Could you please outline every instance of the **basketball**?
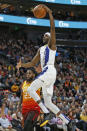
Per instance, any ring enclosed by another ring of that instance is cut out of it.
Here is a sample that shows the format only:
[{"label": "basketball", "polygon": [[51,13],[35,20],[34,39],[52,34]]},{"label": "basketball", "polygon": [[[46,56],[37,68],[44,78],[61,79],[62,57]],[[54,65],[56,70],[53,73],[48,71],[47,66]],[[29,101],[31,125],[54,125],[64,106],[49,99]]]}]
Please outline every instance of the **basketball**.
[{"label": "basketball", "polygon": [[33,10],[34,16],[37,18],[44,18],[46,15],[46,9],[41,6],[42,5],[37,5]]}]

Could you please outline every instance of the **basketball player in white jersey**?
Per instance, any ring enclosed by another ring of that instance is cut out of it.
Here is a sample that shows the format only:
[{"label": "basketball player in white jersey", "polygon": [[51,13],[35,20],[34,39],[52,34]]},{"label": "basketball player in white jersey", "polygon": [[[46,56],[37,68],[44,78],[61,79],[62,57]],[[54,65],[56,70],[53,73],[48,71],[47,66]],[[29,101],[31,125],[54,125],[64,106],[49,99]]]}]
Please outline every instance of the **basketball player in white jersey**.
[{"label": "basketball player in white jersey", "polygon": [[[56,115],[62,119],[64,123],[68,124],[69,122],[69,120],[68,119],[64,117],[64,115],[60,113],[60,109],[55,105],[53,104],[51,99],[53,94],[53,88],[56,78],[56,70],[54,66],[56,51],[56,41],[55,28],[54,19],[52,13],[52,11],[46,6],[41,4],[41,6],[43,6],[46,10],[49,15],[50,21],[50,33],[45,33],[43,39],[43,43],[47,44],[43,46],[39,48],[39,49],[36,55],[32,60],[31,62],[25,63],[21,63],[21,61],[17,64],[17,68],[23,67],[26,68],[35,66],[40,60],[42,71],[38,77],[32,82],[31,87],[28,88],[28,91],[31,97],[37,102],[44,113],[48,113],[49,114],[48,108],[50,110]],[[44,100],[44,104],[42,103],[40,98],[38,94],[35,92],[41,87],[42,87],[42,91]],[[43,123],[42,125],[44,125]]]}]

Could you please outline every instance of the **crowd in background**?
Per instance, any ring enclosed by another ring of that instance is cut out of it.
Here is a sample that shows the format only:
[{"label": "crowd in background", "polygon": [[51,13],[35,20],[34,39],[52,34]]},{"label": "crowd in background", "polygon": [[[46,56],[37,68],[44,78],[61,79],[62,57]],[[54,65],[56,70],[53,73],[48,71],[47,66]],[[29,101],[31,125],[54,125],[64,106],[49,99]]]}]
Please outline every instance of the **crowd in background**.
[{"label": "crowd in background", "polygon": [[[54,87],[54,94],[52,99],[55,104],[59,107],[61,111],[71,119],[75,119],[77,124],[76,126],[80,128],[84,131],[87,131],[87,48],[82,48],[76,47],[78,48],[71,47],[73,48],[57,48],[57,53],[55,67],[56,65],[57,74],[57,78]],[[0,121],[1,125],[3,128],[8,128],[8,125],[5,127],[2,125],[1,121],[4,117],[10,121],[11,128],[13,128],[17,130],[17,131],[21,131],[22,129],[21,125],[22,117],[20,109],[19,110],[18,105],[20,97],[20,91],[21,85],[25,79],[25,73],[26,73],[24,68],[22,68],[18,71],[16,68],[16,65],[20,58],[22,58],[22,61],[25,62],[30,61],[36,53],[38,47],[37,46],[35,46],[39,44],[32,41],[31,40],[27,42],[25,38],[23,37],[16,39],[12,36],[10,34],[10,39],[6,33],[1,33],[0,38],[0,92]],[[56,127],[53,127],[53,131],[57,128],[63,129],[64,131],[68,131],[67,130],[59,118],[53,118],[50,122],[45,128],[44,126],[44,131],[45,131],[46,127],[48,131],[52,130],[52,124],[56,124]],[[7,90],[3,96],[2,94],[2,89]],[[41,70],[40,66],[39,68],[35,68],[38,72],[38,74]],[[18,124],[16,122],[16,127],[14,123],[15,119]],[[40,118],[40,120],[42,119],[44,118]]]}]

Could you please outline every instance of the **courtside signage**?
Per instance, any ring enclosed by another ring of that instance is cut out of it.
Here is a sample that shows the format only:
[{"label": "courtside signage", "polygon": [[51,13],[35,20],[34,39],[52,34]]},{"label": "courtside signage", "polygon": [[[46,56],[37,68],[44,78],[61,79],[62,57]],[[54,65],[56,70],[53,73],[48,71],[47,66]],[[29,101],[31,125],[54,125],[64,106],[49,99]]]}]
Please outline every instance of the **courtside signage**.
[{"label": "courtside signage", "polygon": [[33,18],[27,18],[27,24],[32,24],[37,25],[37,21],[32,19]]},{"label": "courtside signage", "polygon": [[4,17],[0,16],[0,21],[4,21]]},{"label": "courtside signage", "polygon": [[[0,22],[13,23],[18,24],[22,24],[35,26],[39,26],[50,27],[50,21],[45,19],[38,19],[30,17],[22,17],[16,16],[6,15],[0,14]],[[60,28],[76,28],[87,29],[87,22],[79,22],[67,21],[63,21],[55,20],[55,27]]]},{"label": "courtside signage", "polygon": [[60,4],[66,4],[79,5],[87,5],[87,0],[36,0],[34,1],[46,2]]},{"label": "courtside signage", "polygon": [[69,28],[70,24],[64,21],[59,21],[59,27],[64,27]]},{"label": "courtside signage", "polygon": [[14,23],[19,24],[31,25],[40,26],[48,26],[49,28],[50,24],[49,20],[42,19],[38,19],[29,17],[22,17],[16,16],[6,15],[0,14],[0,22]]}]

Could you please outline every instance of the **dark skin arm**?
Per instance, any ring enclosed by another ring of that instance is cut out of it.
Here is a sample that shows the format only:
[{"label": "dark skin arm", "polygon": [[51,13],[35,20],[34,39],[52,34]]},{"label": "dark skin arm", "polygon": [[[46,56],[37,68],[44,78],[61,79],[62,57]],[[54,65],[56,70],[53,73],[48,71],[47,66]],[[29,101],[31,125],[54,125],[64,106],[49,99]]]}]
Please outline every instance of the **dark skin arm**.
[{"label": "dark skin arm", "polygon": [[20,60],[16,67],[17,67],[18,70],[21,66],[22,67],[27,68],[35,66],[40,60],[40,50],[38,50],[38,51],[34,57],[31,62],[26,63],[22,63],[21,60],[20,58]]},{"label": "dark skin arm", "polygon": [[49,12],[50,22],[50,28],[51,38],[48,44],[49,46],[52,50],[56,50],[56,41],[55,28],[54,20],[53,16],[51,12]]},{"label": "dark skin arm", "polygon": [[42,7],[44,7],[49,15],[50,21],[50,31],[51,37],[49,43],[48,41],[48,45],[52,50],[56,50],[56,40],[55,27],[54,19],[52,13],[52,11],[45,5],[41,4]]}]

